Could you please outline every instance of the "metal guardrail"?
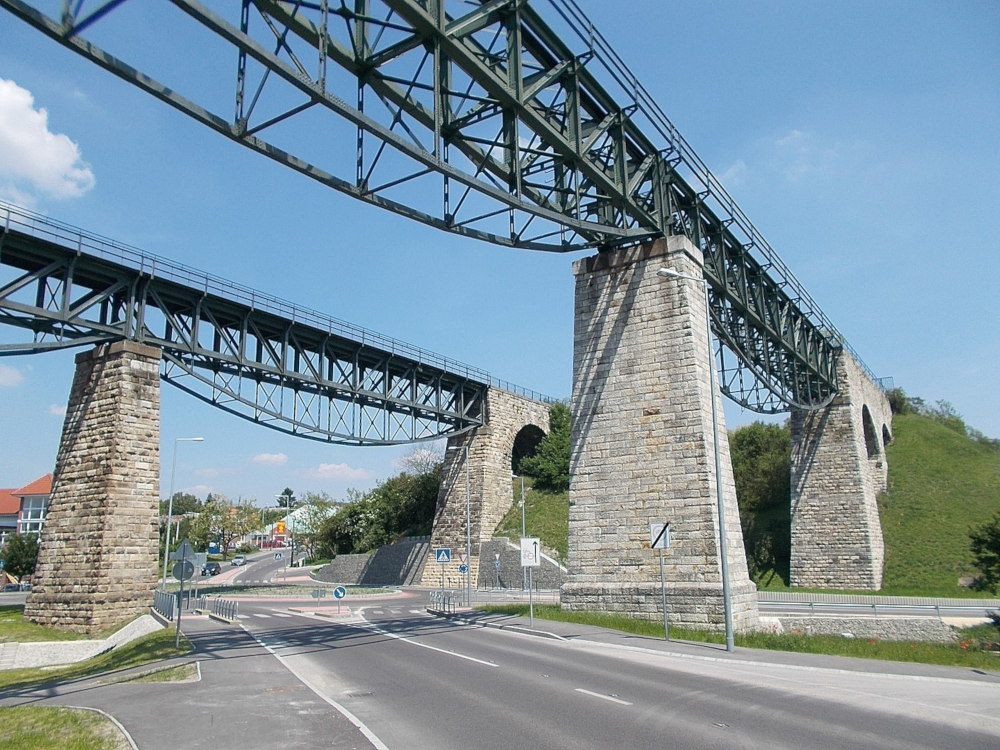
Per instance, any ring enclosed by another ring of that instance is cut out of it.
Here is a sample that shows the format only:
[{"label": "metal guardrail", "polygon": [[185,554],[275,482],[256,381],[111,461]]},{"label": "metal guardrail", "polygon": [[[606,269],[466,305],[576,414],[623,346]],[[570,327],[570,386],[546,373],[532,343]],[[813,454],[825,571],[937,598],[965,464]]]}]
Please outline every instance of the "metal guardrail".
[{"label": "metal guardrail", "polygon": [[157,589],[154,593],[153,607],[155,611],[168,620],[173,620],[176,609],[177,601],[177,594],[174,592],[168,592]]},{"label": "metal guardrail", "polygon": [[1000,609],[1000,600],[992,599],[946,598],[894,596],[855,594],[826,594],[758,591],[758,602],[777,604],[783,603],[806,604],[812,603],[821,604],[848,604],[858,606],[868,606],[873,603],[879,605],[898,605],[914,607],[925,606],[929,607],[938,606],[945,608]]},{"label": "metal guardrail", "polygon": [[218,598],[200,597],[197,609],[210,612],[213,615],[228,620],[233,621],[238,618],[239,603],[236,601]]},{"label": "metal guardrail", "polygon": [[861,603],[827,602],[805,602],[774,601],[770,602],[760,602],[772,607],[778,607],[797,608],[808,607],[810,616],[817,615],[817,607],[826,610],[833,610],[837,609],[850,610],[857,610],[861,608],[870,608],[873,616],[877,616],[881,610],[882,614],[886,614],[894,610],[933,610],[940,618],[942,609],[947,610],[966,610],[971,613],[984,613],[992,608],[980,605],[976,606],[965,605],[957,606],[942,604],[908,604],[869,602]]},{"label": "metal guardrail", "polygon": [[430,608],[436,611],[450,614],[455,612],[458,604],[461,600],[461,597],[451,592],[430,591]]}]

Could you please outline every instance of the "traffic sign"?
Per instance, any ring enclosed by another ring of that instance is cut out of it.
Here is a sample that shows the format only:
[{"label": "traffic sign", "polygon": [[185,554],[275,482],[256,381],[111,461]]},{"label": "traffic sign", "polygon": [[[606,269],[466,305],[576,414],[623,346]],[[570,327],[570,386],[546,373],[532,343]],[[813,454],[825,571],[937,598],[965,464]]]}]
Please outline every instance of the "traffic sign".
[{"label": "traffic sign", "polygon": [[459,554],[459,558],[461,563],[466,563],[468,558],[468,556],[466,552],[462,551]]},{"label": "traffic sign", "polygon": [[326,597],[326,591],[322,589],[315,589],[311,591],[311,596],[317,599]]},{"label": "traffic sign", "polygon": [[174,578],[180,581],[188,580],[192,578],[194,573],[194,564],[189,560],[184,559],[176,563],[175,564],[172,569],[172,574]]},{"label": "traffic sign", "polygon": [[459,567],[459,571],[462,575],[463,574],[467,573],[469,569],[468,565],[467,565],[463,563]]},{"label": "traffic sign", "polygon": [[276,552],[274,555],[274,559],[277,560],[283,559],[282,558],[282,553],[280,552]]},{"label": "traffic sign", "polygon": [[497,560],[494,562],[495,568],[499,570],[501,566],[501,564],[499,560]]},{"label": "traffic sign", "polygon": [[346,597],[346,589],[342,586],[337,586],[333,591],[333,595],[337,600],[342,599]]},{"label": "traffic sign", "polygon": [[670,523],[649,522],[650,536],[650,549],[670,549]]},{"label": "traffic sign", "polygon": [[521,538],[520,543],[521,563],[522,567],[536,567],[540,566],[540,538]]},{"label": "traffic sign", "polygon": [[451,562],[451,548],[435,548],[434,552],[435,556],[435,561],[442,564]]}]

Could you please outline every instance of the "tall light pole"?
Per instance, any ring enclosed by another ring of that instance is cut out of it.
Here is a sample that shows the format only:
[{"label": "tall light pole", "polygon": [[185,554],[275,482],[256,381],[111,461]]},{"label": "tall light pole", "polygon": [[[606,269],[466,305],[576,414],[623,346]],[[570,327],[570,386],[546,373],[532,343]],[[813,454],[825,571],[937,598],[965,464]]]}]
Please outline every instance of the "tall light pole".
[{"label": "tall light pole", "polygon": [[290,567],[294,567],[294,555],[295,551],[293,530],[294,528],[294,518],[292,514],[292,510],[296,504],[296,500],[294,495],[279,494],[274,496],[277,498],[285,498],[285,506],[288,511],[286,514],[286,522],[288,526],[287,530],[290,549]]},{"label": "tall light pole", "polygon": [[161,588],[165,590],[166,585],[167,569],[170,541],[170,524],[172,516],[172,507],[174,492],[174,484],[178,443],[183,442],[201,442],[205,439],[202,437],[192,437],[188,438],[175,438],[173,450],[171,474],[170,478],[168,502],[163,568],[163,574],[161,584]]},{"label": "tall light pole", "polygon": [[[466,570],[465,574],[466,580],[466,605],[471,607],[471,501],[470,480],[469,453],[468,442],[462,446],[464,454],[465,471],[466,509]],[[456,450],[459,446],[454,446],[446,450],[451,451]]]},{"label": "tall light pole", "polygon": [[697,282],[702,285],[705,305],[706,342],[708,365],[710,377],[710,394],[715,466],[716,499],[719,528],[720,557],[725,624],[726,650],[730,652],[734,651],[734,639],[732,606],[728,565],[728,552],[722,477],[719,434],[716,401],[716,369],[713,353],[710,308],[709,289],[708,281],[703,278],[687,275],[668,268],[660,268],[655,274],[662,277],[670,277]]}]

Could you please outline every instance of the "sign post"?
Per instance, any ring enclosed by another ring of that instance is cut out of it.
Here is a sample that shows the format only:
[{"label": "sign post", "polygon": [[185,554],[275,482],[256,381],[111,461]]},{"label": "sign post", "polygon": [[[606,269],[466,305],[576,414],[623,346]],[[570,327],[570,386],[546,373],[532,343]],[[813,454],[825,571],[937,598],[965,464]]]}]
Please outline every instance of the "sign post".
[{"label": "sign post", "polygon": [[670,641],[669,635],[668,614],[665,590],[664,552],[670,545],[670,523],[650,522],[650,549],[659,549],[659,562],[661,581],[661,605],[663,616],[665,640]]},{"label": "sign post", "polygon": [[175,637],[175,648],[179,648],[179,639],[181,624],[182,605],[184,593],[184,581],[190,579],[194,573],[194,564],[189,558],[193,557],[194,552],[189,542],[185,539],[171,557],[178,560],[172,571],[173,576],[180,581],[180,589],[178,598],[177,617]]},{"label": "sign post", "polygon": [[443,605],[445,586],[445,582],[444,569],[446,564],[450,563],[451,559],[451,548],[434,548],[435,561],[441,566],[441,582],[442,604]]},{"label": "sign post", "polygon": [[533,629],[533,593],[532,568],[540,566],[540,539],[524,537],[520,542],[521,563],[522,567],[527,569],[527,575],[529,598],[529,627]]}]

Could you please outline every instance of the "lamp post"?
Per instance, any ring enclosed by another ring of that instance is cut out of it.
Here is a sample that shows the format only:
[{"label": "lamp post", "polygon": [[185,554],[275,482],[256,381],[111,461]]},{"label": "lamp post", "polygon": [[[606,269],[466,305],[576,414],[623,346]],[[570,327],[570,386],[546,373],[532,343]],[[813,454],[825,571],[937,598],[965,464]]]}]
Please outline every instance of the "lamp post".
[{"label": "lamp post", "polygon": [[172,459],[172,464],[169,488],[168,504],[163,569],[163,574],[161,584],[161,588],[165,590],[166,582],[170,540],[170,523],[172,516],[172,507],[174,492],[174,484],[178,443],[183,442],[201,442],[205,439],[202,437],[195,437],[185,438],[175,438]]},{"label": "lamp post", "polygon": [[719,521],[719,536],[726,642],[726,650],[730,652],[734,651],[734,640],[732,606],[728,565],[728,552],[719,440],[719,434],[716,401],[716,371],[713,353],[710,310],[709,289],[708,282],[703,278],[687,275],[668,268],[661,268],[655,273],[661,277],[670,277],[697,282],[702,285],[704,295],[706,320],[706,343],[710,383],[711,418],[712,420],[717,512]]},{"label": "lamp post", "polygon": [[[466,580],[466,605],[471,607],[471,503],[469,455],[468,443],[462,446],[464,454],[465,472],[466,516],[466,570],[465,574]],[[451,451],[456,450],[459,446],[453,446],[446,451]]]},{"label": "lamp post", "polygon": [[[520,475],[520,485],[521,537],[522,539],[526,537],[526,521],[524,476]],[[522,590],[528,589],[528,569],[522,566]],[[518,474],[513,476],[517,478]]]}]

